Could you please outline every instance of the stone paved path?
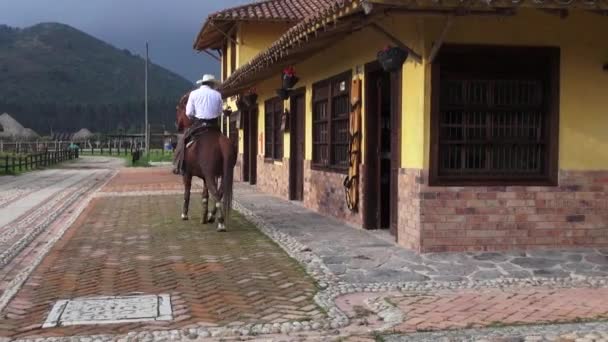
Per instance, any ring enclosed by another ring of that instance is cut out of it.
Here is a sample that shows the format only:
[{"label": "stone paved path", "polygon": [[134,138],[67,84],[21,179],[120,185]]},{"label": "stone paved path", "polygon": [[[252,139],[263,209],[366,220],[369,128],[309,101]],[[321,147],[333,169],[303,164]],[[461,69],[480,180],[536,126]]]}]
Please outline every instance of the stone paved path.
[{"label": "stone paved path", "polygon": [[127,192],[158,191],[167,190],[179,192],[183,192],[183,186],[181,182],[181,177],[174,175],[165,168],[149,168],[145,169],[134,168],[124,169],[108,184],[100,191],[108,193],[117,192]]},{"label": "stone paved path", "polygon": [[[46,230],[63,212],[73,204],[81,200],[99,186],[111,176],[111,171],[116,165],[114,160],[108,158],[94,161],[95,170],[69,169],[52,169],[27,173],[17,177],[8,176],[2,178],[0,185],[0,267],[7,265],[17,254],[42,232]],[[91,166],[93,161],[87,158],[70,163],[80,167]]]},{"label": "stone paved path", "polygon": [[[160,173],[154,169],[124,169],[110,181],[32,273],[24,285],[0,314],[0,336],[15,338],[87,335],[173,329],[201,325],[211,326],[231,324],[264,323],[280,324],[289,321],[308,321],[321,320],[326,316],[312,300],[317,290],[313,280],[304,274],[300,267],[277,246],[237,213],[232,218],[229,232],[222,234],[215,232],[214,226],[198,224],[200,199],[192,198],[192,221],[180,221],[181,196],[163,194],[163,180],[175,188],[178,178]],[[55,301],[82,297],[130,295],[135,293],[152,294],[170,294],[174,320],[165,322],[136,323],[101,326],[88,325],[42,329],[42,325]],[[153,196],[149,193],[152,189],[162,190]]]},{"label": "stone paved path", "polygon": [[407,281],[459,281],[509,278],[556,277],[561,278],[583,276],[608,276],[608,249],[574,249],[529,251],[498,253],[432,253],[420,255],[395,245],[385,231],[370,232],[348,226],[338,221],[317,214],[299,205],[258,192],[253,187],[241,184],[237,188],[235,199],[245,207],[252,211],[279,230],[293,237],[304,245],[309,246],[342,281],[350,283],[390,282]]},{"label": "stone paved path", "polygon": [[[168,168],[124,169],[98,192],[90,205],[33,272],[25,284],[0,314],[0,336],[23,337],[84,336],[73,341],[391,341],[447,342],[606,341],[608,329],[608,249],[580,249],[487,253],[415,254],[395,245],[387,233],[363,231],[311,212],[299,205],[256,192],[253,187],[237,184],[235,197],[246,216],[235,215],[237,226],[226,234],[216,234],[211,227],[198,225],[200,196],[193,196],[190,222],[177,221],[181,200],[181,178],[170,174]],[[86,296],[134,294],[141,292],[149,294],[170,293],[176,301],[172,303],[176,320],[166,322],[136,323],[107,326],[83,326],[41,329],[42,322],[55,300]],[[50,226],[5,267],[0,269],[0,292],[4,275],[28,264],[39,239],[45,239],[61,229],[59,223]],[[321,291],[284,252],[250,224],[247,219],[260,223],[262,228],[320,282]],[[338,325],[340,315],[347,315],[349,326]],[[326,330],[310,332],[312,326],[314,321]],[[64,211],[79,212],[75,203]],[[321,303],[327,316],[314,303]],[[0,188],[8,184],[0,179]]]},{"label": "stone paved path", "polygon": [[516,289],[496,289],[445,291],[432,292],[425,294],[408,295],[404,294],[400,296],[391,298],[391,302],[408,315],[403,323],[395,327],[396,330],[406,332],[486,327],[494,325],[516,325],[570,322],[580,320],[603,320],[608,318],[608,288],[570,288],[562,289],[540,288],[520,288]]}]

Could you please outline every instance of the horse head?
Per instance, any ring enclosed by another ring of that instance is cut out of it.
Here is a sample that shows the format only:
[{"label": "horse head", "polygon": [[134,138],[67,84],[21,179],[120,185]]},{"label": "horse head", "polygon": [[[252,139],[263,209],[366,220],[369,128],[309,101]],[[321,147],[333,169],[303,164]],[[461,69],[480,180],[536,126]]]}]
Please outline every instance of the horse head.
[{"label": "horse head", "polygon": [[190,127],[192,123],[186,114],[186,107],[187,103],[190,93],[186,93],[181,99],[176,107],[176,127],[179,133],[182,133],[186,128]]}]

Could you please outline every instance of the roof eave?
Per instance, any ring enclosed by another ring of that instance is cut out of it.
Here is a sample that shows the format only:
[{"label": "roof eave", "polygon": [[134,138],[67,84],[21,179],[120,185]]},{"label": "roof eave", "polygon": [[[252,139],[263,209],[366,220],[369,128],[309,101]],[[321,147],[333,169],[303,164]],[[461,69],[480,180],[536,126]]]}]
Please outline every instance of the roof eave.
[{"label": "roof eave", "polygon": [[[529,8],[542,9],[573,9],[599,11],[606,11],[608,6],[600,1],[581,1],[575,0],[567,5],[556,3],[540,3],[534,0],[522,0],[514,4],[512,0],[499,0],[477,1],[468,6],[463,5],[462,0],[446,0],[439,5],[433,0],[422,0],[416,7],[408,6],[408,1],[400,0],[351,0],[357,3],[365,1],[384,6],[396,7],[411,11],[422,10],[431,11],[435,9],[443,9],[457,14],[462,11],[474,13],[495,10],[499,15],[501,9]],[[246,88],[245,86],[257,81],[255,75],[260,73],[269,68],[267,60],[274,59],[276,63],[282,62],[284,57],[289,54],[294,38],[289,30],[285,35],[280,38],[268,49],[260,53],[249,62],[238,69],[224,82],[220,88],[224,96],[232,96]],[[315,27],[329,19],[338,20],[341,16],[334,13],[326,13],[309,22],[305,20],[297,25],[308,26],[302,33],[295,33],[296,41],[300,40],[301,36],[316,31]]]},{"label": "roof eave", "polygon": [[214,25],[219,24],[224,24],[235,25],[241,22],[259,22],[282,23],[293,23],[298,21],[293,19],[283,18],[259,18],[255,19],[217,19],[207,20],[199,32],[193,45],[193,49],[199,51],[212,48],[221,48],[225,39],[225,32],[220,32],[222,38],[213,40],[207,43],[200,43],[204,40],[205,36],[214,30],[219,32],[219,29]]}]

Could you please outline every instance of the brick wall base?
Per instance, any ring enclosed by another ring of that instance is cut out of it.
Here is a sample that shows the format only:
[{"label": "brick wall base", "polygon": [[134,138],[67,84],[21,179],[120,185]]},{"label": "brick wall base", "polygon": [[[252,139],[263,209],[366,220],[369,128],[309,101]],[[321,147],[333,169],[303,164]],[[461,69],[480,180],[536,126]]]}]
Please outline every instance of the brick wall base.
[{"label": "brick wall base", "polygon": [[347,207],[343,183],[346,175],[341,173],[320,171],[311,169],[311,164],[308,160],[304,162],[304,205],[308,208],[316,211],[356,225],[362,225],[362,219],[361,210],[353,213]]},{"label": "brick wall base", "polygon": [[[402,170],[400,180],[399,243],[403,246],[425,252],[464,251],[482,251],[577,246],[595,247],[608,246],[608,172],[560,171],[558,187],[429,187],[425,171],[419,170]],[[419,240],[419,248],[415,247]]]},{"label": "brick wall base", "polygon": [[421,170],[411,169],[401,169],[399,174],[398,185],[399,189],[398,194],[398,222],[397,239],[398,244],[415,251],[421,251],[421,229],[420,210],[421,206],[420,195],[420,189],[424,180],[422,174]]},{"label": "brick wall base", "polygon": [[[560,171],[558,187],[429,187],[426,171],[418,169],[401,169],[399,177],[399,212],[398,243],[406,248],[420,252],[485,251],[577,246],[600,247],[608,246],[608,171],[589,172],[575,171]],[[343,185],[345,174],[313,170],[309,161],[304,162],[304,206],[318,212],[358,226],[362,226],[363,191],[360,192],[359,211],[354,213],[347,208]],[[267,163],[259,156],[257,181],[259,190],[287,199],[289,195],[289,160],[285,159],[281,164]],[[365,166],[361,167],[361,175],[364,180]],[[360,183],[360,189],[366,188]]]},{"label": "brick wall base", "polygon": [[266,162],[263,157],[258,156],[257,165],[257,187],[262,191],[285,199],[289,199],[289,159],[284,159],[282,163]]}]

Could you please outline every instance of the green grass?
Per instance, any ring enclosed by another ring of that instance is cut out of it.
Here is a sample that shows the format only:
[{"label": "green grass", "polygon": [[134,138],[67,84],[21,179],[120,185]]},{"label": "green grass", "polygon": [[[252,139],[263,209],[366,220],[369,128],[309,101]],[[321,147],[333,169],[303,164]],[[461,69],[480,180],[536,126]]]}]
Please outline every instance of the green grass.
[{"label": "green grass", "polygon": [[98,156],[113,157],[120,158],[125,160],[125,165],[129,167],[150,167],[152,162],[172,162],[174,155],[172,152],[164,151],[164,152],[160,149],[151,149],[148,158],[144,155],[137,161],[134,164],[132,161],[132,155],[129,151],[126,155],[121,151],[120,155],[117,154],[115,149],[111,155],[108,150],[104,150],[104,153],[100,153],[98,149],[92,154],[90,150],[81,150],[80,155],[83,156]]}]

